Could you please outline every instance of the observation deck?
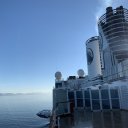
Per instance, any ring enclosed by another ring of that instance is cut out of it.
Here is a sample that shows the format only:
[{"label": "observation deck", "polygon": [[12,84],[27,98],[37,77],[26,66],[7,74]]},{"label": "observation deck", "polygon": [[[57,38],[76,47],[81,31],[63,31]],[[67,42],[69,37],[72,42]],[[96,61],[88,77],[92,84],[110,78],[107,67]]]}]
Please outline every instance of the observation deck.
[{"label": "observation deck", "polygon": [[102,29],[103,33],[100,33],[100,36],[104,36],[100,38],[103,38],[105,35],[105,37],[109,46],[111,50],[115,56],[116,58],[119,62],[125,60],[127,57],[128,59],[128,10],[124,8],[122,7],[124,6],[121,6],[115,9],[112,9],[112,7],[109,7],[106,9],[106,13],[99,18],[98,26]]}]

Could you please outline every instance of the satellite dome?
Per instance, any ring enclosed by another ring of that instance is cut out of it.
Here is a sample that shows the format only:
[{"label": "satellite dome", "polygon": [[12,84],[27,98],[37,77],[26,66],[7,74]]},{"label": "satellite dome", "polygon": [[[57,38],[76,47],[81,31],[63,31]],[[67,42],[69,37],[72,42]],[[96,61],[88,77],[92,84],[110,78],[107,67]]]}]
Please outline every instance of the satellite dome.
[{"label": "satellite dome", "polygon": [[62,76],[61,72],[59,71],[58,70],[55,74],[55,78],[58,80],[60,80]]},{"label": "satellite dome", "polygon": [[77,73],[79,77],[83,77],[85,74],[83,69],[79,69],[77,72]]}]

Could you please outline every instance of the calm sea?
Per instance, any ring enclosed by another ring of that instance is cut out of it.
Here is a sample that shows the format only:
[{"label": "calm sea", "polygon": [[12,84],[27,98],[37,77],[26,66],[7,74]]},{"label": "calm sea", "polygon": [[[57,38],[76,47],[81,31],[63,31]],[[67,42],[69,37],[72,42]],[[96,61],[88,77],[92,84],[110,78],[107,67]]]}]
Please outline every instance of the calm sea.
[{"label": "calm sea", "polygon": [[0,128],[40,128],[49,127],[45,125],[49,123],[47,122],[50,120],[40,118],[36,116],[36,113],[43,109],[51,109],[52,107],[52,99],[49,95],[45,94],[26,94],[22,95],[13,95],[9,96],[5,95],[6,96],[0,96]]},{"label": "calm sea", "polygon": [[[9,96],[9,95],[0,96],[0,128],[48,128],[49,119],[43,119],[36,116],[36,113],[44,109],[51,109],[52,107],[52,96],[49,94],[29,94],[25,95],[13,95]],[[84,110],[77,110],[74,114],[74,116],[72,117],[68,117],[60,119],[60,128],[128,128],[128,111],[121,111],[117,110],[113,111],[97,112],[88,112]]]}]

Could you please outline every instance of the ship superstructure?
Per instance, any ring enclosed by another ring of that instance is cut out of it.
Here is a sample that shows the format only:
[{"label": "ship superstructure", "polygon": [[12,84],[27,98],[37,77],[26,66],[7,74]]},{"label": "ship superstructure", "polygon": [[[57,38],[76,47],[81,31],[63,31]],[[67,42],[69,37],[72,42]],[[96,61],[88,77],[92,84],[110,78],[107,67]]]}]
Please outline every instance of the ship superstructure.
[{"label": "ship superstructure", "polygon": [[92,37],[86,41],[87,60],[88,70],[88,75],[85,75],[82,69],[78,70],[78,76],[68,76],[67,80],[63,80],[62,77],[61,72],[56,72],[55,76],[56,78],[55,83],[55,87],[53,90],[53,109],[56,113],[56,115],[60,115],[69,114],[73,112],[74,110],[79,108],[94,111],[104,110],[123,109],[128,110],[128,10],[121,6],[113,10],[113,7],[108,7],[105,14],[99,18],[98,25],[99,32],[99,36]]}]

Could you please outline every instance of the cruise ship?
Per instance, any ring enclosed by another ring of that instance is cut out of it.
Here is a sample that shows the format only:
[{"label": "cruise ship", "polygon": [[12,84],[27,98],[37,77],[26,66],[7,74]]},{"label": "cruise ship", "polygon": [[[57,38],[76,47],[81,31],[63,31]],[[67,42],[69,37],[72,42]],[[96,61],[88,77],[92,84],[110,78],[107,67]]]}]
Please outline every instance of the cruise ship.
[{"label": "cruise ship", "polygon": [[98,23],[98,28],[99,36],[94,36],[87,40],[85,44],[86,48],[87,61],[88,71],[88,75],[85,75],[83,68],[77,71],[78,76],[69,76],[66,80],[62,79],[62,74],[59,70],[55,74],[55,86],[53,90],[53,115],[60,118],[62,116],[72,115],[76,109],[81,109],[94,112],[99,111],[128,110],[128,10],[122,6],[115,8],[114,10],[111,6],[106,8],[106,13],[99,18]]}]

